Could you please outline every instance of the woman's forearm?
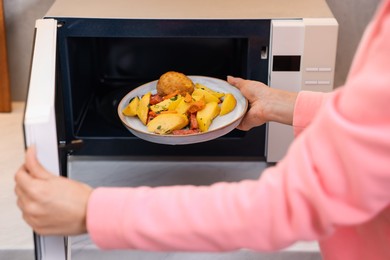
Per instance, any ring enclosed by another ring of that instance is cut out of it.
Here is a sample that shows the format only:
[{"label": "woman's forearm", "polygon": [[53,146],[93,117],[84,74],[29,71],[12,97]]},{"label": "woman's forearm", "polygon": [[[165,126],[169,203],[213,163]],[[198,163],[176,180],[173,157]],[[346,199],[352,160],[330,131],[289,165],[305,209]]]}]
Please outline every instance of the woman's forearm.
[{"label": "woman's forearm", "polygon": [[270,88],[266,100],[264,107],[264,114],[266,121],[271,122],[276,122],[285,124],[292,125],[295,104],[297,97],[298,93],[278,89]]}]

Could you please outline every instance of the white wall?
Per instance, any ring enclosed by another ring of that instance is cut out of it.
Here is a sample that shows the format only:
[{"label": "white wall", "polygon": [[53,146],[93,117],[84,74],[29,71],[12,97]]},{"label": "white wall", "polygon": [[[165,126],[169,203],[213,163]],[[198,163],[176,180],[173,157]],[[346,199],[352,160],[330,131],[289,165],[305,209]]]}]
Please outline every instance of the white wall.
[{"label": "white wall", "polygon": [[[26,97],[32,46],[35,19],[41,18],[46,12],[54,0],[4,0],[4,5],[6,22],[9,64],[12,98],[14,101],[23,101]],[[340,29],[336,70],[335,79],[335,85],[338,86],[343,84],[347,75],[352,58],[363,31],[367,23],[375,10],[379,0],[327,0],[328,3],[340,24]]]},{"label": "white wall", "polygon": [[347,76],[352,59],[361,37],[367,24],[371,19],[378,5],[382,1],[378,0],[327,0],[328,4],[339,23],[339,32],[338,47],[336,63],[335,86],[340,86],[344,83]]}]

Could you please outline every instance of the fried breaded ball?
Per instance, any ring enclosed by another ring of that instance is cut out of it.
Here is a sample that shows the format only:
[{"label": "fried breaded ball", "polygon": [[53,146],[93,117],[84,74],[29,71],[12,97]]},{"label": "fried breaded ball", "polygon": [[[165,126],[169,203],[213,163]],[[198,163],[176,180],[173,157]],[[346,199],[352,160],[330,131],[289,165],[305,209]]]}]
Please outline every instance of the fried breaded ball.
[{"label": "fried breaded ball", "polygon": [[194,84],[191,79],[182,73],[173,71],[169,71],[169,72],[164,73],[159,79],[157,83],[157,93],[162,96],[164,96],[172,93],[176,91],[178,91],[181,95],[185,96],[186,93],[192,94],[194,90]]}]

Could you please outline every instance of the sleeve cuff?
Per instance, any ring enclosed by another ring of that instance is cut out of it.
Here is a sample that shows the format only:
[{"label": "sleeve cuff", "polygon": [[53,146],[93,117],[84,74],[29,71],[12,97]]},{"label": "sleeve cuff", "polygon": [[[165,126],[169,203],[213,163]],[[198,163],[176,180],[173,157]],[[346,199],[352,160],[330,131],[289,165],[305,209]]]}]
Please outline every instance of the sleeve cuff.
[{"label": "sleeve cuff", "polygon": [[294,110],[293,121],[294,135],[297,136],[310,124],[320,108],[325,102],[326,98],[330,93],[317,92],[305,91],[301,91],[298,95],[295,105]]}]

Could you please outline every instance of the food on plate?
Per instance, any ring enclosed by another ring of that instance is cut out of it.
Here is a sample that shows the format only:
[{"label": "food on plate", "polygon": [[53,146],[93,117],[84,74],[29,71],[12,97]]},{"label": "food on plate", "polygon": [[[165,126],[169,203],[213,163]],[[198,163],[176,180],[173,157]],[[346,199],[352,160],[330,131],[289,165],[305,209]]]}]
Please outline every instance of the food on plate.
[{"label": "food on plate", "polygon": [[222,116],[231,112],[235,107],[237,103],[236,99],[235,98],[231,93],[227,93],[221,105],[221,109],[219,115]]},{"label": "food on plate", "polygon": [[235,109],[237,102],[233,94],[229,93],[223,93],[215,91],[199,83],[191,83],[194,87],[193,92],[182,92],[183,88],[177,89],[170,89],[168,94],[160,95],[157,89],[159,84],[156,85],[157,93],[148,92],[141,97],[134,97],[122,111],[125,116],[137,116],[140,120],[147,128],[149,132],[164,135],[170,134],[175,135],[183,135],[194,134],[208,131],[214,119],[219,116],[223,116],[231,112]]},{"label": "food on plate", "polygon": [[138,117],[145,126],[146,124],[148,119],[149,107],[151,92],[149,92],[142,96],[142,97],[139,102],[137,110],[137,115]]},{"label": "food on plate", "polygon": [[221,98],[226,94],[223,93],[214,91],[207,87],[202,84],[198,83],[195,84],[195,89],[202,89],[210,93],[220,99]]},{"label": "food on plate", "polygon": [[150,106],[150,109],[154,112],[158,114],[159,113],[162,111],[168,110],[168,109],[171,104],[171,103],[175,101],[173,98],[169,98],[171,99],[166,99],[156,104]]},{"label": "food on plate", "polygon": [[133,98],[125,108],[124,110],[123,108],[123,114],[126,116],[136,116],[137,114],[138,107],[140,98],[136,96],[136,97]]},{"label": "food on plate", "polygon": [[176,92],[184,97],[186,93],[192,94],[194,90],[194,84],[190,78],[188,78],[185,74],[178,72],[174,71],[170,71],[165,73],[158,79],[156,90],[157,88],[157,93],[161,96],[169,95],[170,94]]},{"label": "food on plate", "polygon": [[[174,110],[181,114],[186,114],[190,113],[190,110],[194,103],[191,97],[190,97],[191,99],[183,97],[184,98],[180,98],[180,102],[179,102]],[[194,110],[193,112],[195,112]]]},{"label": "food on plate", "polygon": [[196,118],[198,123],[199,129],[203,132],[207,132],[214,118],[218,115],[220,111],[220,107],[219,107],[217,102],[212,101],[212,102],[207,103],[203,109],[197,112]]},{"label": "food on plate", "polygon": [[220,103],[221,101],[219,98],[205,90],[200,88],[196,89],[195,89],[192,95],[192,97],[196,100],[202,100],[202,99],[207,103],[211,102],[215,102]]},{"label": "food on plate", "polygon": [[174,130],[178,130],[183,128],[188,125],[189,120],[187,116],[182,114],[174,113],[165,113],[159,115],[152,120],[147,124],[148,131],[159,134],[168,134],[174,131]]},{"label": "food on plate", "polygon": [[168,111],[172,111],[176,110],[177,106],[180,104],[183,99],[184,98],[180,95],[177,95],[169,105],[168,107]]}]

